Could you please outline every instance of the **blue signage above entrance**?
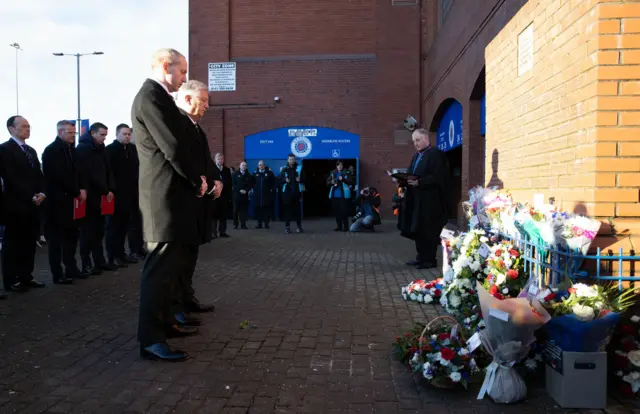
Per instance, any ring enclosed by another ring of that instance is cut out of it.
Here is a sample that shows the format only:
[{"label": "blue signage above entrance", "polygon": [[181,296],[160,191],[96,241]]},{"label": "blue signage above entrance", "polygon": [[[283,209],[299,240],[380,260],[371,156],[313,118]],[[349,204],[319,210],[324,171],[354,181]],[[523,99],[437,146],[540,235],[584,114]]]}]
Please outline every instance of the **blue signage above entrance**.
[{"label": "blue signage above entrance", "polygon": [[299,126],[297,127],[288,127],[264,131],[254,134],[245,137],[244,148],[245,159],[285,159],[290,152],[300,159],[359,159],[359,135],[336,129],[311,126]]},{"label": "blue signage above entrance", "polygon": [[437,137],[437,145],[439,149],[446,152],[462,145],[463,135],[463,127],[462,106],[458,101],[453,101],[445,112],[438,128]]}]

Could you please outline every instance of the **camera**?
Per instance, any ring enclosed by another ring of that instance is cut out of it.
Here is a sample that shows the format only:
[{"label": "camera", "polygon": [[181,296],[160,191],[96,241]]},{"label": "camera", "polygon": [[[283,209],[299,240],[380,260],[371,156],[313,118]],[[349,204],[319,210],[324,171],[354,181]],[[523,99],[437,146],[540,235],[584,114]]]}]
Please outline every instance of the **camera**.
[{"label": "camera", "polygon": [[370,191],[368,188],[363,190],[363,195],[367,197],[370,195]]},{"label": "camera", "polygon": [[281,102],[281,98],[278,96],[276,96],[272,99],[275,101],[273,102],[277,104]]}]

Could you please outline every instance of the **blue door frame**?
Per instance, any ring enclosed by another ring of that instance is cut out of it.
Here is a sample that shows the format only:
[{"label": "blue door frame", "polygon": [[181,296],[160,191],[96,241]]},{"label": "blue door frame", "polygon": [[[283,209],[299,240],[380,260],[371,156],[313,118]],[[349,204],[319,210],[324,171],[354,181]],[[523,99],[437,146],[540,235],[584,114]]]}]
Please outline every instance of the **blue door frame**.
[{"label": "blue door frame", "polygon": [[[244,146],[244,155],[250,172],[256,171],[258,160],[264,160],[277,177],[282,166],[286,165],[288,154],[293,153],[304,170],[304,160],[333,159],[356,159],[357,187],[359,189],[360,165],[359,159],[360,141],[359,135],[346,131],[314,126],[292,126],[263,131],[245,137]],[[278,192],[275,198],[273,217],[279,217],[280,196]],[[249,216],[253,217],[254,207],[253,194],[250,198]],[[304,217],[304,194],[303,192],[301,206],[301,217]]]}]

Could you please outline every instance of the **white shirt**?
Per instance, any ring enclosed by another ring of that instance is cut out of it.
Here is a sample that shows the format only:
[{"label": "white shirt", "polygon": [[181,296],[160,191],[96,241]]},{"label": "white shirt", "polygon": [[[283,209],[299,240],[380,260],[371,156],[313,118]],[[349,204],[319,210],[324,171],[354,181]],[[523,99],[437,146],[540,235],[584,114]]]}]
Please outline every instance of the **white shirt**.
[{"label": "white shirt", "polygon": [[27,144],[26,143],[26,142],[15,137],[11,136],[11,139],[15,142],[22,147]]}]

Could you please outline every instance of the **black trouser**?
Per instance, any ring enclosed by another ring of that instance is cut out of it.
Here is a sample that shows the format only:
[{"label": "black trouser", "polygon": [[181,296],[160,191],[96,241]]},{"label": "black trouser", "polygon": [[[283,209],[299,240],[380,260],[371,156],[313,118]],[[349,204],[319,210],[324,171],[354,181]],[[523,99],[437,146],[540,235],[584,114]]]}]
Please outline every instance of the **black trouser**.
[{"label": "black trouser", "polygon": [[254,209],[254,214],[257,221],[258,225],[262,225],[263,224],[268,225],[270,220],[271,212],[271,206],[267,204],[267,205],[260,206],[256,205]]},{"label": "black trouser", "polygon": [[238,227],[238,222],[240,222],[241,226],[245,228],[248,213],[249,201],[247,200],[235,200],[233,206],[233,223],[234,227]]},{"label": "black trouser", "polygon": [[222,219],[218,218],[214,218],[212,222],[213,230],[214,234],[226,234],[227,226],[227,220],[226,218]]},{"label": "black trouser", "polygon": [[332,198],[332,207],[338,230],[339,229],[349,230],[349,217],[351,202],[351,200],[340,197],[339,198],[335,197],[337,198]]},{"label": "black trouser", "polygon": [[18,282],[27,283],[33,279],[32,273],[34,269],[34,264],[36,248],[36,241],[40,231],[39,213],[29,217],[15,217],[11,216],[7,217],[1,253],[3,280],[4,288],[8,289],[14,284]]},{"label": "black trouser", "polygon": [[106,217],[106,248],[109,261],[111,262],[117,259],[123,260],[125,254],[125,241],[127,233],[131,220],[131,212],[120,212],[116,211],[113,215]]},{"label": "black trouser", "polygon": [[[66,226],[57,224],[54,217],[45,226],[45,236],[48,242],[48,256],[50,268],[54,281],[58,281],[65,275],[70,278],[76,277],[79,271],[75,257],[76,253],[79,235],[78,223],[74,222]],[[64,264],[64,272],[61,264]]]},{"label": "black trouser", "polygon": [[421,263],[433,262],[434,264],[436,261],[436,257],[438,245],[440,244],[440,240],[439,233],[429,234],[425,234],[419,233],[416,238],[415,241],[417,253],[417,260]]},{"label": "black trouser", "polygon": [[105,219],[98,211],[97,213],[88,211],[81,228],[80,241],[80,254],[83,268],[92,267],[91,256],[93,257],[93,266],[98,267],[105,264],[103,245],[103,241],[105,230]]},{"label": "black trouser", "polygon": [[283,212],[282,213],[285,223],[286,228],[289,228],[291,221],[295,220],[298,228],[301,228],[300,205],[300,200],[294,200],[290,202],[282,204],[282,208]]},{"label": "black trouser", "polygon": [[166,342],[166,331],[174,322],[171,306],[175,293],[180,282],[180,278],[185,266],[183,257],[188,256],[193,247],[179,242],[147,242],[146,246],[149,253],[143,267],[141,284],[138,335],[138,340],[143,347],[158,343]]},{"label": "black trouser", "polygon": [[187,246],[181,258],[182,262],[181,267],[180,277],[175,290],[175,295],[173,299],[174,303],[174,312],[185,312],[188,307],[196,302],[195,299],[195,291],[193,287],[193,278],[198,258],[199,246]]},{"label": "black trouser", "polygon": [[142,216],[139,208],[135,207],[131,214],[129,228],[128,226],[127,236],[129,247],[130,252],[134,254],[142,254],[144,249],[143,234],[143,229]]}]

